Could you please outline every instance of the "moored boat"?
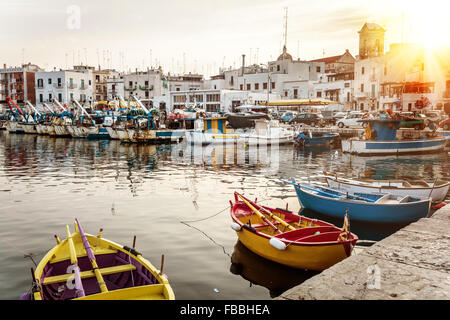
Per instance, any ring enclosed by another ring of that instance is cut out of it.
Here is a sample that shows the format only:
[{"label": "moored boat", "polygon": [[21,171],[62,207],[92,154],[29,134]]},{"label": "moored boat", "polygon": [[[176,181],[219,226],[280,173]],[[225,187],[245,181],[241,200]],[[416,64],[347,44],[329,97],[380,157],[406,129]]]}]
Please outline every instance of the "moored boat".
[{"label": "moored boat", "polygon": [[339,137],[338,133],[314,133],[310,131],[311,132],[305,133],[306,132],[301,132],[294,138],[294,142],[298,145],[303,146],[320,146],[327,145],[331,144],[334,140],[335,139]]},{"label": "moored boat", "polygon": [[398,197],[388,193],[384,194],[370,194],[358,193],[352,194],[340,191],[336,189],[328,188],[311,184],[306,185],[288,181],[281,180],[294,185],[297,196],[302,207],[312,210],[321,214],[328,215],[333,217],[342,218],[347,211],[352,220],[381,223],[399,223],[412,222],[428,216],[431,205],[431,198],[425,199],[414,198],[410,196]]},{"label": "moored boat", "polygon": [[395,196],[408,196],[425,199],[431,197],[433,202],[439,202],[444,200],[450,188],[450,182],[443,181],[437,179],[433,182],[429,182],[422,180],[379,180],[355,178],[350,179],[341,177],[323,172],[327,181],[328,186],[333,189],[337,189],[351,194],[360,193],[389,193]]},{"label": "moored boat", "polygon": [[70,232],[69,226],[66,226],[67,239],[61,240],[56,236],[57,245],[48,252],[32,272],[33,280],[32,292],[21,295],[21,300],[69,300],[73,299],[82,300],[171,300],[175,299],[173,291],[165,275],[134,249],[102,238],[102,228],[97,236],[85,234],[77,219],[75,225],[75,233]]},{"label": "moored boat", "polygon": [[269,260],[295,268],[321,271],[350,256],[357,241],[358,237],[348,229],[349,223],[345,222],[342,229],[323,221],[315,220],[280,209],[274,209],[255,203],[235,192],[235,203],[231,203],[231,217],[233,221],[232,227],[236,232],[241,243],[255,253]]},{"label": "moored boat", "polygon": [[411,153],[422,153],[439,152],[444,149],[446,142],[446,137],[429,133],[427,137],[423,136],[418,138],[407,138],[397,139],[397,131],[402,120],[388,119],[365,119],[358,122],[368,123],[363,138],[353,138],[346,140],[342,140],[342,151],[362,155],[400,154]]}]

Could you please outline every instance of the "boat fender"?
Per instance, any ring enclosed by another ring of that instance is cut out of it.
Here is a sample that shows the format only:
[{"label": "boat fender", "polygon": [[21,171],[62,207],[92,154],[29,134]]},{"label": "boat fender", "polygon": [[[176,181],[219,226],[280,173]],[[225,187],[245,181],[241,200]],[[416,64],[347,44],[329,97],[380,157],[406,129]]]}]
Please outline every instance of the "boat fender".
[{"label": "boat fender", "polygon": [[238,224],[234,222],[230,225],[233,230],[237,232],[241,230],[241,226]]},{"label": "boat fender", "polygon": [[286,244],[277,238],[274,238],[274,237],[270,239],[269,243],[275,248],[282,251],[283,250],[285,250],[287,246],[286,245]]},{"label": "boat fender", "polygon": [[134,249],[127,246],[123,246],[123,249],[128,252],[136,256],[140,255],[142,254],[138,252]]}]

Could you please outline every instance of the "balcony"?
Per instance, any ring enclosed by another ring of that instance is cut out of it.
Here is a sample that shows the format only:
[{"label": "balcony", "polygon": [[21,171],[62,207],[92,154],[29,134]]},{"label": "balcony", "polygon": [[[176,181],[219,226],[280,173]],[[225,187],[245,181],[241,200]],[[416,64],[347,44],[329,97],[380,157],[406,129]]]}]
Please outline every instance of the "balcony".
[{"label": "balcony", "polygon": [[124,89],[127,91],[135,91],[137,88],[137,86],[133,86],[135,87],[125,87]]},{"label": "balcony", "polygon": [[83,85],[81,86],[80,86],[79,90],[86,90],[87,88],[87,86]]},{"label": "balcony", "polygon": [[153,85],[149,86],[139,86],[139,89],[145,91],[152,91],[154,89]]},{"label": "balcony", "polygon": [[54,83],[53,86],[57,89],[63,89],[64,87],[65,86],[61,83]]},{"label": "balcony", "polygon": [[69,89],[73,89],[77,88],[77,84],[72,84],[74,83],[70,84],[69,82],[68,87]]}]

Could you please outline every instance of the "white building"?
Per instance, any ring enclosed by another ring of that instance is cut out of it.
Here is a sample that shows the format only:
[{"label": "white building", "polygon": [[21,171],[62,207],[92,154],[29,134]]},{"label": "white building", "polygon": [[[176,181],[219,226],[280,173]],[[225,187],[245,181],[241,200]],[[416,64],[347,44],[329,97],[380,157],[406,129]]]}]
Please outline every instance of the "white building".
[{"label": "white building", "polygon": [[124,86],[124,98],[127,99],[131,96],[136,96],[147,106],[151,106],[151,101],[155,96],[159,96],[168,90],[164,85],[164,77],[161,68],[144,71],[140,71],[136,70],[136,72],[122,75]]},{"label": "white building", "polygon": [[119,75],[106,79],[107,96],[107,100],[115,100],[119,97],[125,97],[124,81],[123,76]]},{"label": "white building", "polygon": [[[154,105],[161,110],[171,112],[175,109],[180,109],[187,106],[195,106],[205,110],[208,112],[229,112],[236,111],[236,107],[246,104],[260,104],[267,101],[267,93],[262,93],[247,91],[219,89],[211,89],[207,90],[172,91],[163,96],[155,97],[154,101]],[[276,100],[280,99],[280,96],[276,94],[269,94],[269,100]]]},{"label": "white building", "polygon": [[76,100],[83,103],[86,102],[94,102],[93,74],[91,69],[78,69],[76,70],[64,70],[56,71],[36,72],[35,76],[36,102],[38,105],[44,102],[51,102],[55,99],[62,103],[68,104],[72,101]]}]

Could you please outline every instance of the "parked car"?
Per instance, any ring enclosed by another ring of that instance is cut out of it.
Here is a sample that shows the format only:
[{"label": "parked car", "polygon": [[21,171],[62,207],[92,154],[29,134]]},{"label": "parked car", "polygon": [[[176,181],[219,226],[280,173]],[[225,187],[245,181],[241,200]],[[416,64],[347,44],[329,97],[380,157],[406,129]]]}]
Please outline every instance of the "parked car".
[{"label": "parked car", "polygon": [[341,128],[353,126],[362,126],[364,127],[368,125],[366,123],[358,122],[358,120],[362,120],[363,118],[364,113],[359,113],[354,112],[349,114],[343,118],[339,120],[338,120],[337,124],[339,128]]},{"label": "parked car", "polygon": [[325,122],[324,118],[322,114],[314,113],[299,113],[298,115],[289,121],[289,124],[298,124],[300,123],[309,125],[314,127],[314,126],[318,125],[322,127],[325,126]]},{"label": "parked car", "polygon": [[439,123],[439,127],[444,129],[445,130],[450,130],[450,118],[449,118],[445,120],[444,120]]},{"label": "parked car", "polygon": [[296,112],[290,111],[288,111],[284,113],[281,117],[281,122],[285,123],[289,123],[291,119],[292,120],[296,115]]},{"label": "parked car", "polygon": [[437,111],[429,111],[424,113],[428,120],[436,124],[438,124],[442,119],[442,115]]}]

